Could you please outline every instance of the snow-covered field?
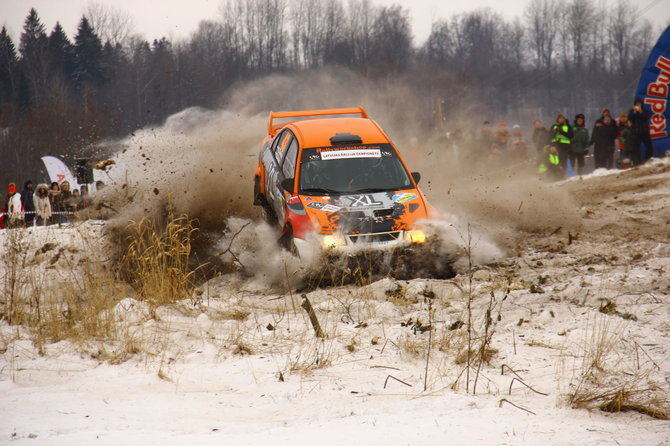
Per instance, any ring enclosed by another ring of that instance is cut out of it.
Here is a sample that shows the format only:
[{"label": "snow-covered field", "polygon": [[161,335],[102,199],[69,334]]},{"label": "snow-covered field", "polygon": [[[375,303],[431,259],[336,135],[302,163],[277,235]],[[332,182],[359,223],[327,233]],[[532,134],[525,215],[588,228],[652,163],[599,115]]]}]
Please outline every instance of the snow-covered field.
[{"label": "snow-covered field", "polygon": [[[551,227],[521,234],[503,259],[444,280],[424,279],[401,281],[386,278],[368,285],[325,288],[306,293],[327,337],[317,338],[302,305],[301,292],[263,285],[258,278],[229,273],[204,283],[194,297],[174,305],[152,308],[122,287],[112,314],[115,337],[39,344],[37,334],[23,326],[0,322],[0,443],[40,445],[196,444],[279,445],[284,444],[359,445],[670,445],[670,422],[648,416],[668,414],[670,394],[670,160],[661,160],[630,171],[586,177],[555,185],[577,200],[581,221],[577,229]],[[9,273],[37,280],[57,293],[73,280],[86,262],[103,262],[104,224],[93,220],[66,228],[38,228],[15,235],[0,230],[3,259],[9,259],[8,248],[18,237],[25,248],[18,268],[4,261],[3,293],[6,297]],[[467,367],[468,303],[471,299],[471,367]],[[609,413],[596,408],[613,401],[628,411]],[[570,408],[570,397],[581,398],[583,408]],[[477,363],[482,350],[489,362]]]}]

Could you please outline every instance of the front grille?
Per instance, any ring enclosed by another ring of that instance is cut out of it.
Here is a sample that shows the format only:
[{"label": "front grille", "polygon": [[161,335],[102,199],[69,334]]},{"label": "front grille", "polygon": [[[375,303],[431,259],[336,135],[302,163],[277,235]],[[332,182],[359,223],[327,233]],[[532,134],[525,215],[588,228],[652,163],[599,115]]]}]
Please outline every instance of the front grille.
[{"label": "front grille", "polygon": [[349,240],[354,244],[371,244],[395,241],[399,239],[401,235],[401,231],[396,231],[392,232],[381,233],[361,234],[352,234],[348,235]]}]

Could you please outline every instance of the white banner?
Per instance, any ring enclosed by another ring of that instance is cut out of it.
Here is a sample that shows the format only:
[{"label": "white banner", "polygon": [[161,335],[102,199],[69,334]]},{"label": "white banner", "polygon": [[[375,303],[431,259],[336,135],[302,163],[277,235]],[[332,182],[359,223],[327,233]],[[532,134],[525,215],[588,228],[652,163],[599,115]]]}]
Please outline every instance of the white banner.
[{"label": "white banner", "polygon": [[70,185],[70,190],[79,189],[79,184],[69,169],[62,160],[52,156],[46,156],[41,158],[44,163],[50,178],[51,182],[57,182],[60,186],[64,181],[68,181]]},{"label": "white banner", "polygon": [[322,160],[334,159],[357,158],[381,158],[381,153],[380,149],[352,149],[350,150],[340,150],[324,151],[320,153]]}]

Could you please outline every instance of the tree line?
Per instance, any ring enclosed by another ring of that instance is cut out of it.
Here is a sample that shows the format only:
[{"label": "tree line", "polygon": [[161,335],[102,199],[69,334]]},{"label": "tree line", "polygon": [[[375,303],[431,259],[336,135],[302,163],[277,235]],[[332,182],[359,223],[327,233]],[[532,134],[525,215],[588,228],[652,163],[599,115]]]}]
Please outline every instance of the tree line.
[{"label": "tree line", "polygon": [[190,106],[218,107],[226,93],[236,85],[273,74],[303,73],[332,66],[343,66],[368,80],[396,77],[402,79],[427,104],[416,117],[428,130],[453,125],[464,117],[543,116],[559,110],[594,112],[605,106],[616,109],[628,106],[643,63],[658,34],[636,6],[623,0],[607,4],[590,0],[529,0],[522,17],[509,20],[490,8],[477,10],[434,21],[427,42],[415,47],[408,10],[399,5],[377,6],[369,0],[228,0],[222,3],[219,17],[203,20],[189,38],[173,41],[163,38],[149,42],[132,31],[126,16],[92,3],[81,19],[72,41],[59,23],[48,33],[35,9],[29,10],[18,42],[14,43],[4,26],[0,32],[0,147],[3,181],[19,181],[15,174],[37,175],[41,155],[57,154],[72,158],[90,156],[91,145],[108,137],[124,136],[141,127],[156,125],[172,114]]}]

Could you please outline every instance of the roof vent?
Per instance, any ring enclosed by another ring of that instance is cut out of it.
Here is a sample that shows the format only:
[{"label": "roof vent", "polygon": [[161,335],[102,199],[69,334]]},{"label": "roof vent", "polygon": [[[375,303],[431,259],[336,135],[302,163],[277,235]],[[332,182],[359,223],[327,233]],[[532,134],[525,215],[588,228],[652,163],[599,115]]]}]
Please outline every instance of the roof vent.
[{"label": "roof vent", "polygon": [[362,144],[362,138],[358,135],[347,133],[338,133],[331,137],[330,141],[332,145],[355,144]]}]

